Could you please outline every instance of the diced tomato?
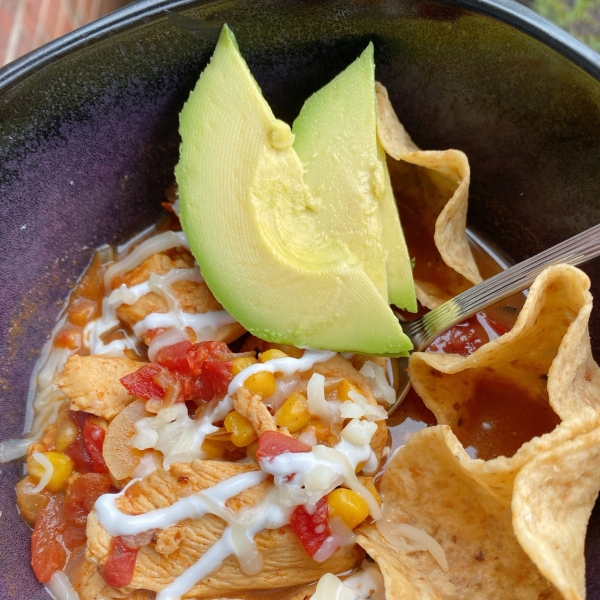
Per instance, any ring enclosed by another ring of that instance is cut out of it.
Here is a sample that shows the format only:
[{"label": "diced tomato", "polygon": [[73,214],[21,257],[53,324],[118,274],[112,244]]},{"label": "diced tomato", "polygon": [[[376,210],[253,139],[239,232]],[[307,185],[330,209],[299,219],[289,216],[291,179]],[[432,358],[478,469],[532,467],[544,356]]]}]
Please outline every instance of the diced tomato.
[{"label": "diced tomato", "polygon": [[188,353],[188,363],[191,374],[200,375],[203,373],[205,363],[224,362],[229,362],[236,356],[231,352],[226,344],[222,342],[209,342],[195,343]]},{"label": "diced tomato", "polygon": [[202,367],[202,371],[199,379],[201,383],[200,389],[198,389],[198,397],[202,400],[209,401],[216,397],[223,397],[227,392],[228,386],[233,378],[232,371],[233,361],[227,361],[218,362],[210,361],[205,361]]},{"label": "diced tomato", "polygon": [[258,442],[258,447],[256,453],[257,460],[271,459],[285,452],[297,453],[310,452],[312,447],[294,438],[275,431],[266,431],[260,435]]},{"label": "diced tomato", "polygon": [[477,313],[476,315],[454,326],[436,338],[426,351],[431,352],[450,354],[457,354],[463,356],[469,355],[486,343],[506,333],[508,329],[499,324],[490,317],[484,313]]},{"label": "diced tomato", "polygon": [[104,580],[109,586],[117,588],[128,585],[130,583],[133,576],[138,549],[131,549],[127,547],[123,541],[121,536],[113,538],[110,551],[102,573]]},{"label": "diced tomato", "polygon": [[51,495],[47,505],[41,512],[35,524],[31,541],[32,565],[35,575],[42,584],[48,582],[55,571],[64,567],[67,556],[63,541],[63,534],[68,526],[64,517],[62,496]]},{"label": "diced tomato", "polygon": [[173,345],[161,348],[156,355],[156,363],[172,371],[189,372],[188,352],[192,347],[191,341],[183,341]]},{"label": "diced tomato", "polygon": [[131,395],[146,399],[163,399],[165,395],[165,390],[156,383],[154,377],[164,369],[159,365],[150,363],[131,373],[119,380]]},{"label": "diced tomato", "polygon": [[83,435],[86,447],[93,463],[93,469],[95,473],[108,473],[109,471],[103,456],[103,445],[106,433],[106,431],[101,427],[95,424],[88,418],[85,422],[83,429]]},{"label": "diced tomato", "polygon": [[93,416],[88,413],[80,411],[70,411],[69,418],[77,423],[79,430],[78,436],[75,440],[64,452],[73,460],[75,469],[78,473],[86,473],[94,471],[94,463],[88,451],[83,434],[83,428],[88,417]]},{"label": "diced tomato", "polygon": [[170,384],[179,384],[178,402],[195,401],[209,401],[216,397],[224,396],[233,377],[231,372],[233,364],[232,360],[236,355],[231,352],[226,344],[219,342],[203,342],[195,344],[185,341],[160,349],[157,354],[155,363],[151,363],[124,377],[120,381],[131,394],[148,400],[153,399],[163,400],[165,397]]},{"label": "diced tomato", "polygon": [[292,514],[290,524],[303,546],[308,555],[313,557],[327,538],[332,534],[329,526],[328,505],[326,497],[323,497],[317,504],[314,513],[310,515],[302,505],[295,508]]},{"label": "diced tomato", "polygon": [[86,531],[87,517],[98,497],[103,494],[108,492],[110,488],[110,477],[105,474],[88,473],[79,476],[75,479],[66,498],[62,495],[50,495],[47,505],[40,513],[36,521],[32,538],[32,567],[40,582],[46,583],[57,569],[63,569],[70,553],[86,543]]},{"label": "diced tomato", "polygon": [[76,478],[72,485],[68,496],[65,502],[65,519],[69,527],[65,532],[65,543],[69,548],[73,548],[86,542],[86,535],[85,531],[87,522],[87,517],[93,508],[95,501],[102,495],[110,491],[111,483],[110,477],[106,474],[88,473]]},{"label": "diced tomato", "polygon": [[65,505],[69,512],[82,514],[86,517],[89,512],[93,509],[94,504],[99,497],[104,494],[109,493],[111,485],[111,481],[109,476],[105,474],[87,473],[76,478],[71,487]]}]

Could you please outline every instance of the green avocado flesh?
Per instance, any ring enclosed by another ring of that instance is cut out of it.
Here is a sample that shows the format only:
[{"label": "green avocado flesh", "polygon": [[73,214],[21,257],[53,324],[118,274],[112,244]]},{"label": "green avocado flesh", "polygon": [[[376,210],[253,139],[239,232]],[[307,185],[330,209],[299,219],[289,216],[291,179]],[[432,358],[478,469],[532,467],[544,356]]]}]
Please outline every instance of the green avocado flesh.
[{"label": "green avocado flesh", "polygon": [[305,167],[304,179],[316,200],[319,209],[314,216],[320,228],[326,229],[347,244],[363,265],[364,269],[382,294],[391,303],[414,312],[417,308],[411,265],[387,168],[385,153],[377,138],[377,106],[376,102],[374,53],[372,42],[359,58],[329,83],[306,101],[292,128],[295,137],[293,146]]},{"label": "green avocado flesh", "polygon": [[321,209],[304,178],[304,167],[292,145],[293,137],[289,126],[275,118],[241,55],[232,32],[225,25],[212,58],[180,114],[180,160],[175,171],[179,190],[181,223],[206,282],[216,298],[231,315],[253,334],[265,340],[304,347],[395,356],[405,355],[412,345],[403,332],[387,301],[352,248],[325,225],[327,221],[318,214]]}]

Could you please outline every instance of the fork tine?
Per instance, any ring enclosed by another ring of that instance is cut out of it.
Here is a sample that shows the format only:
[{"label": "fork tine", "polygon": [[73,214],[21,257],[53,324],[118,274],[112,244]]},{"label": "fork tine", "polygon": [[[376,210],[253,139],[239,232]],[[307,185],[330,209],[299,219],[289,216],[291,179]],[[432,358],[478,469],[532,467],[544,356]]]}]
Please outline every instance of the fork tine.
[{"label": "fork tine", "polygon": [[439,335],[452,326],[468,318],[483,309],[513,294],[528,288],[543,269],[549,266],[562,263],[575,266],[592,259],[600,255],[600,224],[593,227],[538,254],[480,283],[441,305],[418,319],[409,323],[401,322],[403,330],[413,343],[415,351],[421,351]]}]

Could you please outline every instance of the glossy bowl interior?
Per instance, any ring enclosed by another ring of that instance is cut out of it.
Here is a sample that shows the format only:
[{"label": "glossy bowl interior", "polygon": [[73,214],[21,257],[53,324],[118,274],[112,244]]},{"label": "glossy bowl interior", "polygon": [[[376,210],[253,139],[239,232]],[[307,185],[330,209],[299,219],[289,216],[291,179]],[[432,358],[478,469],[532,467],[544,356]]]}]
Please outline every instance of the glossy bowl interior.
[{"label": "glossy bowl interior", "polygon": [[[277,116],[292,121],[305,98],[349,64],[372,39],[376,44],[377,78],[387,86],[398,113],[417,144],[430,149],[457,148],[467,152],[472,170],[469,222],[517,261],[600,221],[600,57],[533,13],[507,0],[466,0],[459,2],[404,0],[259,0],[217,0],[210,2],[145,0],[51,44],[0,71],[0,440],[18,436],[23,432],[30,373],[72,284],[91,258],[93,248],[105,242],[119,243],[156,220],[165,188],[172,182],[178,147],[178,112],[211,53],[223,22],[228,22],[236,33],[243,53]],[[46,595],[29,568],[29,531],[16,512],[13,487],[22,473],[22,464],[2,465],[0,495],[0,598],[44,599]],[[588,598],[600,598],[600,508],[591,523],[586,546]],[[584,267],[592,277],[595,296],[600,298],[600,260]],[[596,309],[592,325],[595,354],[600,359],[600,315]]]}]

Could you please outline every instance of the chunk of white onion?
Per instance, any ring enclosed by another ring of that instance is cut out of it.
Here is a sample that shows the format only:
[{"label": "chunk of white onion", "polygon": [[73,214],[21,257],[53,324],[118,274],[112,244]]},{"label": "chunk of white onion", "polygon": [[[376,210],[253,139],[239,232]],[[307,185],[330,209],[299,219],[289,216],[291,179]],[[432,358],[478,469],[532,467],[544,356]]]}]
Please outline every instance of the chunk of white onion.
[{"label": "chunk of white onion", "polygon": [[63,571],[57,570],[52,575],[47,585],[47,587],[56,600],[80,600],[79,596],[72,586],[70,581],[67,576]]}]

